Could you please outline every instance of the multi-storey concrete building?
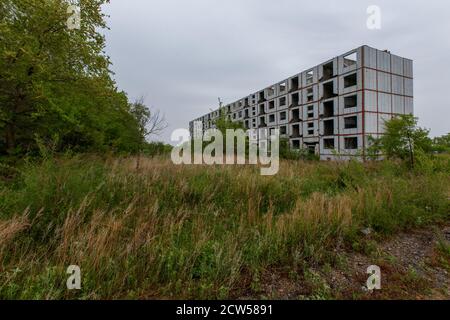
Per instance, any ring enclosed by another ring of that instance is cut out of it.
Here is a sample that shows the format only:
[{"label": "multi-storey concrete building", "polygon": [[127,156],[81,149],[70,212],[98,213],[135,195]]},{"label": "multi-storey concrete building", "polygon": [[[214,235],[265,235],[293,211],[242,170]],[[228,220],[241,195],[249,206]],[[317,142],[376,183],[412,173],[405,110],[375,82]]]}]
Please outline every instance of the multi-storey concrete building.
[{"label": "multi-storey concrete building", "polygon": [[[370,142],[369,136],[377,137],[384,132],[384,121],[398,114],[413,114],[413,61],[393,54],[366,46],[357,48],[254,93],[224,107],[228,117],[234,121],[241,121],[247,129],[258,128],[279,129],[281,136],[289,139],[291,147],[295,149],[306,148],[319,155],[322,160],[347,159],[356,155],[363,155]],[[221,116],[218,109],[190,122],[191,135],[196,121],[201,121],[203,131],[214,127],[214,120]]]}]

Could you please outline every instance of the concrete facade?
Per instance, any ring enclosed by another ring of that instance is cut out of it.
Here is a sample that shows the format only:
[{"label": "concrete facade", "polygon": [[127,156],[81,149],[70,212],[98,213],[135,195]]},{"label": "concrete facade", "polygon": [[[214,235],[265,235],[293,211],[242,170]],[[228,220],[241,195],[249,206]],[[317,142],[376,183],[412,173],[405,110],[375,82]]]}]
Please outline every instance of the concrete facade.
[{"label": "concrete facade", "polygon": [[[390,53],[366,46],[362,46],[279,82],[223,107],[231,121],[241,121],[247,129],[266,128],[270,130],[279,127],[281,136],[289,139],[292,149],[306,148],[319,155],[322,160],[345,160],[357,156],[364,156],[365,148],[370,144],[369,136],[377,137],[384,132],[384,121],[400,114],[413,114],[413,61]],[[201,121],[203,131],[214,127],[214,120],[220,116],[220,111],[216,110],[190,122],[191,137],[193,135],[194,121]]]}]

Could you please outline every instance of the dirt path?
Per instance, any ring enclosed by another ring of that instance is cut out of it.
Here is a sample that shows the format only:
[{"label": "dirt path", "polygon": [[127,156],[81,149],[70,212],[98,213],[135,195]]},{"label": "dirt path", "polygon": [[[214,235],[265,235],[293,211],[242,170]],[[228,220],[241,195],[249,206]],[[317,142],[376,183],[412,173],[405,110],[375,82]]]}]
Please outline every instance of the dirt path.
[{"label": "dirt path", "polygon": [[[353,250],[348,250],[336,253],[330,263],[297,271],[278,269],[265,272],[257,283],[253,284],[254,292],[249,295],[255,298],[286,299],[443,299],[450,300],[450,225],[402,233],[384,242],[377,242],[370,233],[366,236],[363,249],[359,248],[357,253]],[[366,272],[370,265],[380,266],[381,272],[381,290],[368,291],[366,287],[366,283],[369,276]]]}]

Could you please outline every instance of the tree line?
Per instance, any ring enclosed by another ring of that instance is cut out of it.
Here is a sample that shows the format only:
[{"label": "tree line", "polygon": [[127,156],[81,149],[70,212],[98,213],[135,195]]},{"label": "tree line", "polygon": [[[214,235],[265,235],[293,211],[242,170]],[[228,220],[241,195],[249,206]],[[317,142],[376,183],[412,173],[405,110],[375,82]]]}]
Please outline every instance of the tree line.
[{"label": "tree line", "polygon": [[0,4],[0,154],[16,156],[36,153],[40,143],[51,144],[57,151],[72,150],[76,152],[101,152],[106,151],[136,153],[147,147],[146,138],[149,134],[158,132],[164,128],[165,121],[158,111],[152,112],[142,101],[130,102],[125,92],[119,90],[112,77],[111,62],[105,51],[105,37],[101,33],[107,26],[101,7],[109,1],[105,0],[80,0],[81,21],[79,30],[68,28],[68,9],[70,2],[66,0],[2,0]]}]

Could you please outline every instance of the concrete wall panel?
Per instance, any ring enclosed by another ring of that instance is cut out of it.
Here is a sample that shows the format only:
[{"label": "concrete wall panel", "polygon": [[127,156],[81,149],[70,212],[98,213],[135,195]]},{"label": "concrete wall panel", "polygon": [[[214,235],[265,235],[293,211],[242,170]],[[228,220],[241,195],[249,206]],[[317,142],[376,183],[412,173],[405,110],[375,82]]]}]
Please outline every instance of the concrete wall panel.
[{"label": "concrete wall panel", "polygon": [[378,93],[378,110],[379,112],[390,113],[392,112],[392,99],[390,94]]},{"label": "concrete wall panel", "polygon": [[383,51],[377,50],[377,69],[382,71],[391,72],[391,58],[389,53]]},{"label": "concrete wall panel", "polygon": [[365,110],[368,111],[372,111],[376,112],[377,110],[377,93],[374,91],[365,91]]},{"label": "concrete wall panel", "polygon": [[391,76],[389,73],[381,72],[377,72],[378,82],[378,91],[380,91],[390,93],[391,91]]},{"label": "concrete wall panel", "polygon": [[404,67],[403,58],[402,58],[398,56],[394,55],[391,54],[391,72],[394,74],[398,75],[403,76],[404,72]]}]

